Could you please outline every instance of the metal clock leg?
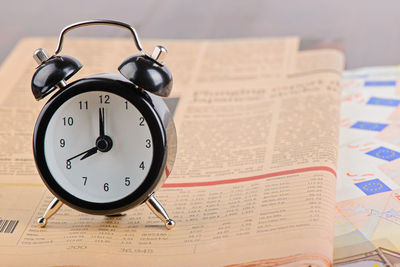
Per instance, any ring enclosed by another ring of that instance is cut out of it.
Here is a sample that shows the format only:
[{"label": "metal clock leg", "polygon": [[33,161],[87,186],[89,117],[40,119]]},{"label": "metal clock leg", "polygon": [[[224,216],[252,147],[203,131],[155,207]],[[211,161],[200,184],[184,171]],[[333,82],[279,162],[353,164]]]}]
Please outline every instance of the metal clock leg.
[{"label": "metal clock leg", "polygon": [[40,227],[45,227],[47,223],[47,220],[51,217],[60,209],[63,204],[61,201],[56,198],[54,198],[50,203],[47,208],[42,217],[39,217],[37,221]]},{"label": "metal clock leg", "polygon": [[165,223],[165,227],[169,230],[175,227],[175,221],[170,218],[165,210],[155,197],[153,192],[153,194],[151,194],[145,203],[155,215],[159,218]]}]

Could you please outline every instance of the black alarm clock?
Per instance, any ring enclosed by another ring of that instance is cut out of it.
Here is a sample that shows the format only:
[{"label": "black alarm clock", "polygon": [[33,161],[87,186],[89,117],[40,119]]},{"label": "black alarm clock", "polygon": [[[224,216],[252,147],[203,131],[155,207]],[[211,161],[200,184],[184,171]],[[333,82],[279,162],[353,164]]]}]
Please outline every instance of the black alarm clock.
[{"label": "black alarm clock", "polygon": [[[175,224],[154,196],[154,192],[162,185],[172,169],[176,152],[176,131],[172,117],[162,97],[167,97],[172,89],[172,76],[170,70],[162,63],[167,51],[163,46],[157,46],[151,56],[144,51],[134,28],[122,22],[106,20],[92,20],[69,25],[61,31],[57,48],[53,56],[49,57],[43,48],[35,50],[34,57],[39,64],[32,78],[32,91],[37,101],[54,92],[39,114],[33,134],[33,153],[38,172],[46,186],[55,196],[42,217],[38,219],[39,226],[45,227],[49,218],[56,213],[63,203],[77,210],[90,214],[114,216],[143,203],[147,204],[150,208],[165,224],[168,230],[173,228]],[[128,58],[118,67],[120,73],[109,73],[96,75],[80,79],[68,84],[65,82],[82,67],[81,63],[73,57],[59,54],[62,48],[64,34],[73,29],[89,25],[111,25],[127,29],[132,33],[137,49],[142,53]]]}]

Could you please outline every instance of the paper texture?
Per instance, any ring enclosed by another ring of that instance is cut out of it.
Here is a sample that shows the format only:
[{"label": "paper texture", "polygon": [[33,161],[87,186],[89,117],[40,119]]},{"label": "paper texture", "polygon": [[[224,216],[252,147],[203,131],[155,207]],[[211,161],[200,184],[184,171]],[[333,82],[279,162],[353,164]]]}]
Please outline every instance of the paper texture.
[{"label": "paper texture", "polygon": [[[335,191],[340,95],[341,91],[340,83],[343,58],[339,52],[324,50],[309,52],[298,52],[298,38],[277,39],[206,41],[148,41],[143,44],[150,52],[153,45],[163,43],[170,51],[166,61],[174,76],[173,97],[180,98],[174,115],[178,133],[178,151],[175,166],[165,185],[155,194],[177,223],[176,228],[168,232],[159,220],[144,206],[128,211],[126,216],[110,218],[80,213],[64,205],[50,220],[46,228],[38,228],[36,218],[42,215],[52,197],[35,170],[31,148],[32,132],[36,118],[45,101],[36,102],[30,92],[30,80],[35,67],[31,54],[39,46],[53,52],[57,40],[39,38],[22,40],[0,69],[1,133],[0,170],[0,253],[3,263],[9,267],[31,264],[51,266],[75,265],[80,266],[217,266],[285,265],[290,266],[330,266],[332,262]],[[63,53],[77,57],[85,66],[73,79],[101,72],[116,72],[121,61],[135,51],[131,40],[109,39],[67,39]]]}]

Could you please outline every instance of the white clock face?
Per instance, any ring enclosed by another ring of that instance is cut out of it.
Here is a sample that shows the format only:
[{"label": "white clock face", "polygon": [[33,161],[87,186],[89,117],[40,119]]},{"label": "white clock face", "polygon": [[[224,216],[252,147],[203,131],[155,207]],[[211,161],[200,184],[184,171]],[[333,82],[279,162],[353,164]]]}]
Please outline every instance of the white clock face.
[{"label": "white clock face", "polygon": [[137,108],[125,99],[113,93],[102,91],[91,91],[76,95],[65,102],[56,110],[49,122],[44,138],[44,149],[47,165],[56,182],[69,193],[76,197],[89,202],[104,203],[120,200],[135,191],[144,181],[149,171],[153,157],[153,142],[150,130],[144,117]]}]

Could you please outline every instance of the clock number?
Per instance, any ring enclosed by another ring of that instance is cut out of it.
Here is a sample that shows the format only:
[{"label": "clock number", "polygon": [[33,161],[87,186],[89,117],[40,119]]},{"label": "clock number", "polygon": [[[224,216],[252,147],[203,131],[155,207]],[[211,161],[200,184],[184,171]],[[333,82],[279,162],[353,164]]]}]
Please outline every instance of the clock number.
[{"label": "clock number", "polygon": [[109,191],[109,185],[110,184],[106,183],[104,185],[104,191],[107,192]]},{"label": "clock number", "polygon": [[110,96],[108,95],[101,95],[99,96],[100,100],[100,104],[110,104]]},{"label": "clock number", "polygon": [[150,139],[146,139],[146,148],[150,148],[151,146],[151,140]]},{"label": "clock number", "polygon": [[71,169],[72,168],[71,163],[70,159],[69,161],[68,159],[66,162],[66,169]]},{"label": "clock number", "polygon": [[88,110],[88,101],[84,101],[83,103],[83,101],[79,101],[80,110],[84,109]]},{"label": "clock number", "polygon": [[73,124],[73,118],[71,117],[63,117],[63,120],[64,126],[72,126]]},{"label": "clock number", "polygon": [[125,105],[127,111],[128,109],[128,101],[125,101]]},{"label": "clock number", "polygon": [[129,186],[131,182],[130,181],[130,177],[125,177],[125,185],[128,186]]},{"label": "clock number", "polygon": [[61,148],[65,147],[65,139],[60,139],[60,147],[63,147]]},{"label": "clock number", "polygon": [[140,121],[139,126],[145,126],[144,123],[144,117],[140,117],[139,120]]},{"label": "clock number", "polygon": [[82,177],[84,180],[83,185],[86,185],[87,181],[87,177]]},{"label": "clock number", "polygon": [[139,167],[140,168],[143,170],[145,169],[144,161],[142,161]]}]

